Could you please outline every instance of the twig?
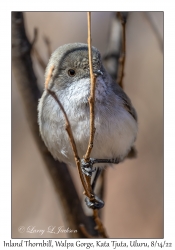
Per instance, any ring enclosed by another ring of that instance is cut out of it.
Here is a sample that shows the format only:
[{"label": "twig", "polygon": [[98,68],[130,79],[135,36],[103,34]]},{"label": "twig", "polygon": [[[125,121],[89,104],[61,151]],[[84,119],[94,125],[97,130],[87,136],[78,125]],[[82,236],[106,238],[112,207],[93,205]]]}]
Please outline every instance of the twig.
[{"label": "twig", "polygon": [[36,43],[38,38],[38,29],[36,28],[34,28],[34,37],[32,42],[31,43],[31,48],[36,57],[39,64],[44,71],[46,67],[46,64],[42,58],[41,57],[38,51],[35,46]]},{"label": "twig", "polygon": [[66,113],[64,109],[64,108],[59,100],[56,95],[55,92],[51,91],[48,87],[48,84],[51,78],[53,70],[54,70],[54,65],[52,65],[49,71],[47,78],[46,77],[45,87],[50,95],[53,97],[59,106],[64,116],[65,120],[65,128],[67,132],[72,148],[74,154],[75,162],[77,166],[81,181],[85,191],[85,195],[91,198],[91,194],[88,189],[84,179],[84,177],[81,170],[80,159],[78,155],[78,153],[77,149],[73,135],[70,123]]},{"label": "twig", "polygon": [[99,191],[99,195],[100,199],[104,200],[103,199],[104,195],[104,185],[106,177],[106,169],[102,169],[104,170],[102,171],[100,176],[102,184],[103,184]]},{"label": "twig", "polygon": [[38,29],[36,28],[34,28],[34,37],[32,42],[31,43],[31,44],[32,49],[35,44],[38,38]]},{"label": "twig", "polygon": [[50,39],[46,36],[44,36],[43,39],[47,48],[48,60],[50,57],[52,52],[51,48],[51,44]]},{"label": "twig", "polygon": [[98,216],[98,210],[96,209],[94,209],[93,212],[94,219],[96,223],[97,227],[98,228],[96,228],[103,237],[104,238],[108,238],[107,233],[106,235],[106,230],[105,230],[101,221],[99,217]]},{"label": "twig", "polygon": [[85,195],[89,197],[91,200],[91,194],[88,189],[83,176],[80,163],[80,159],[77,152],[77,148],[75,143],[71,128],[71,126],[66,113],[61,103],[54,92],[48,89],[47,90],[49,93],[55,100],[58,104],[60,108],[64,115],[66,123],[65,128],[67,132],[72,148],[74,154],[75,162],[77,166],[81,181],[85,191]]},{"label": "twig", "polygon": [[[97,189],[97,197],[98,195],[100,199],[103,200],[104,200],[105,190],[105,186],[106,174],[106,170],[108,169],[104,168],[101,172],[100,177],[99,175],[96,191]],[[99,217],[102,218],[103,218],[103,211],[105,210],[101,209],[99,211]]]},{"label": "twig", "polygon": [[89,11],[87,15],[88,17],[88,44],[89,62],[90,73],[91,83],[91,93],[89,99],[88,98],[90,109],[90,135],[88,147],[87,151],[84,157],[85,161],[87,162],[89,159],[91,151],[93,147],[93,143],[95,131],[94,122],[94,112],[95,94],[95,79],[96,79],[93,73],[92,62],[92,57],[91,40],[91,14]]},{"label": "twig", "polygon": [[150,15],[149,12],[143,12],[144,16],[150,25],[151,28],[159,44],[161,50],[163,50],[163,39],[161,37],[160,33],[157,28],[154,21],[153,20]]},{"label": "twig", "polygon": [[125,33],[126,17],[125,17],[119,12],[118,11],[117,15],[121,22],[122,26],[122,50],[121,55],[119,59],[119,66],[118,73],[117,82],[121,87],[122,89],[123,87],[123,82],[124,70],[125,64],[126,48],[126,35]]},{"label": "twig", "polygon": [[33,47],[33,51],[41,68],[45,71],[47,65],[46,64],[44,61],[36,48],[37,47]]},{"label": "twig", "polygon": [[[90,74],[91,84],[91,92],[90,96],[88,100],[89,101],[90,113],[90,133],[89,142],[86,154],[85,153],[84,159],[87,163],[89,160],[90,154],[93,147],[93,142],[95,130],[94,125],[94,111],[95,93],[95,77],[93,73],[92,61],[92,57],[91,40],[91,13],[89,12],[87,13],[88,23],[88,45],[89,63]],[[91,177],[85,175],[86,182],[89,190],[92,195],[93,191],[91,187]],[[94,200],[94,196],[91,196],[90,200]]]},{"label": "twig", "polygon": [[97,238],[95,237],[94,237],[88,233],[84,225],[82,224],[80,224],[79,227],[82,232],[86,238]]},{"label": "twig", "polygon": [[[87,13],[88,23],[88,46],[89,64],[91,84],[91,92],[90,96],[88,100],[89,101],[90,113],[90,133],[89,142],[86,154],[85,153],[84,159],[87,163],[89,160],[90,154],[93,147],[93,142],[95,130],[94,125],[94,111],[95,93],[95,77],[93,73],[92,61],[92,57],[91,40],[91,13],[89,12]],[[85,175],[86,182],[89,190],[92,195],[93,192],[91,185],[91,177]],[[93,195],[90,200],[93,201],[94,199],[94,195]]]},{"label": "twig", "polygon": [[49,70],[49,72],[46,78],[45,83],[45,89],[48,89],[48,85],[52,75],[54,69],[54,65],[53,64]]},{"label": "twig", "polygon": [[[95,96],[95,81],[96,79],[93,73],[92,61],[92,57],[91,38],[91,13],[89,12],[87,13],[88,21],[88,44],[89,62],[90,73],[91,83],[91,93],[89,98],[90,114],[90,137],[87,151],[84,157],[85,161],[88,162],[90,157],[91,151],[93,147],[93,143],[95,131],[94,122],[95,116],[94,112]],[[107,238],[103,225],[99,217],[98,216],[98,211],[97,209],[93,209],[94,217],[94,219],[96,223],[98,232],[105,238]],[[93,191],[91,185],[91,177],[85,176],[88,187],[88,188],[92,194]],[[91,196],[91,200],[93,200],[95,196]]]},{"label": "twig", "polygon": [[118,17],[117,17],[116,13],[113,13],[112,19],[111,21],[109,33],[108,37],[108,41],[106,50],[104,55],[103,56],[103,64],[112,78],[116,81],[117,77],[118,67],[121,47],[122,42],[121,29],[121,24]]}]

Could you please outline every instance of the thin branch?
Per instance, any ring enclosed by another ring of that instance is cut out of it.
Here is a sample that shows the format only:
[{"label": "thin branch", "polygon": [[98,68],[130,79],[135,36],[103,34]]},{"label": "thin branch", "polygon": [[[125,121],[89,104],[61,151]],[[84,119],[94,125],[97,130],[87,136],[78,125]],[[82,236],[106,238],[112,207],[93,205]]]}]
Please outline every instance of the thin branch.
[{"label": "thin branch", "polygon": [[53,70],[54,70],[54,65],[52,65],[49,71],[47,78],[46,77],[45,87],[50,95],[53,97],[59,106],[64,116],[65,120],[65,128],[67,132],[69,140],[70,140],[70,144],[71,144],[74,155],[75,162],[77,166],[81,181],[85,191],[85,195],[86,195],[90,198],[91,198],[91,194],[88,189],[84,179],[84,177],[81,170],[80,159],[78,155],[78,153],[77,149],[73,135],[70,123],[66,113],[64,109],[64,108],[59,100],[56,95],[55,92],[51,91],[48,87],[48,84],[51,78]]},{"label": "thin branch", "polygon": [[36,48],[37,47],[33,47],[33,52],[36,57],[37,60],[40,66],[43,70],[44,72],[45,70],[47,65],[46,64],[44,61]]},{"label": "thin branch", "polygon": [[[89,12],[87,13],[88,21],[88,43],[89,63],[90,74],[91,84],[91,93],[89,98],[90,114],[90,135],[88,147],[87,151],[84,157],[84,159],[87,163],[89,161],[90,155],[93,147],[93,143],[95,131],[94,123],[95,117],[94,107],[95,103],[95,87],[96,79],[93,73],[92,58],[92,51],[91,40],[92,42],[91,35],[91,12]],[[107,238],[103,225],[99,217],[98,216],[98,211],[97,209],[93,209],[94,219],[96,223],[98,232],[105,238]],[[87,176],[85,176],[87,185],[88,185],[88,188],[92,194],[93,191],[91,185],[91,177]],[[91,196],[91,200],[94,200],[95,196]]]},{"label": "thin branch", "polygon": [[117,77],[118,68],[120,53],[122,42],[122,35],[121,24],[115,12],[114,14],[113,12],[111,20],[107,46],[105,54],[103,56],[103,64],[110,75],[113,79],[114,80],[116,81]]},{"label": "thin branch", "polygon": [[61,103],[54,92],[49,89],[46,90],[49,92],[49,93],[55,100],[58,104],[65,118],[65,129],[67,132],[72,148],[74,154],[75,162],[79,162],[80,160],[79,156],[78,155],[77,149],[74,139],[72,132],[71,126],[66,113]]},{"label": "thin branch", "polygon": [[77,149],[72,132],[70,123],[68,119],[67,115],[61,103],[54,92],[48,89],[47,89],[50,95],[55,99],[64,115],[66,123],[65,128],[65,129],[67,132],[74,155],[75,162],[77,166],[81,182],[82,182],[83,187],[85,191],[85,195],[91,198],[91,193],[90,193],[88,188],[85,182],[84,177],[82,173],[80,159],[78,155]]},{"label": "thin branch", "polygon": [[87,15],[88,17],[88,44],[89,62],[90,71],[91,85],[91,94],[88,101],[89,101],[90,111],[90,135],[88,147],[87,151],[84,157],[84,158],[86,162],[88,161],[93,147],[93,143],[95,131],[94,122],[94,112],[95,94],[95,81],[96,79],[94,73],[93,75],[92,58],[91,39],[91,14],[89,11]]},{"label": "thin branch", "polygon": [[103,169],[102,173],[101,171],[100,180],[102,184],[103,184],[99,191],[99,198],[103,200],[105,190],[104,190],[106,175],[106,169]]},{"label": "thin branch", "polygon": [[118,11],[117,15],[121,22],[122,26],[122,49],[121,54],[119,60],[119,66],[118,73],[117,82],[121,87],[122,88],[123,88],[123,84],[124,70],[125,64],[126,48],[126,34],[125,30],[126,22],[126,17],[119,12]]},{"label": "thin branch", "polygon": [[32,49],[35,44],[38,38],[38,29],[36,28],[34,28],[34,37],[32,42],[31,43],[31,44]]},{"label": "thin branch", "polygon": [[82,232],[86,238],[97,238],[95,237],[94,237],[88,233],[84,225],[82,224],[80,224],[79,227]]},{"label": "thin branch", "polygon": [[[31,45],[26,35],[24,23],[23,16],[22,12],[12,12],[12,65],[13,73],[15,77],[17,83],[23,100],[25,110],[25,114],[27,118],[32,134],[36,142],[36,144],[49,173],[53,182],[56,192],[57,197],[62,201],[62,213],[67,227],[74,229],[78,229],[80,224],[84,224],[90,234],[95,235],[97,233],[94,229],[94,225],[91,219],[84,214],[79,197],[76,190],[70,174],[66,165],[57,161],[55,161],[46,147],[39,134],[39,129],[37,121],[37,110],[38,100],[41,95],[37,85],[36,77],[34,72],[31,58],[30,54],[31,50]],[[78,238],[85,237],[81,230],[73,234],[69,234],[69,237],[73,237]]]},{"label": "thin branch", "polygon": [[163,51],[163,40],[161,36],[159,31],[158,30],[157,25],[156,27],[155,23],[149,13],[150,12],[143,12],[144,17],[145,17],[149,24],[157,40],[160,47],[161,51]]},{"label": "thin branch", "polygon": [[45,89],[48,89],[48,85],[52,75],[54,69],[54,65],[53,64],[49,70],[49,72],[46,78],[45,83]]},{"label": "thin branch", "polygon": [[50,39],[46,36],[44,36],[43,39],[45,44],[47,48],[48,60],[50,57],[52,52],[51,48],[51,44]]},{"label": "thin branch", "polygon": [[[89,142],[88,146],[87,151],[84,157],[85,162],[88,162],[89,160],[90,154],[93,147],[93,142],[95,130],[94,125],[94,111],[95,93],[95,77],[93,73],[92,61],[92,57],[91,40],[91,13],[89,12],[87,13],[88,23],[88,45],[89,63],[90,74],[91,84],[91,92],[90,96],[88,100],[89,101],[90,113],[90,133]],[[85,174],[85,177],[89,192],[92,194],[93,194],[93,191],[91,185],[91,176],[86,176]],[[91,195],[90,200],[93,201],[95,196],[94,195]]]},{"label": "thin branch", "polygon": [[40,55],[38,51],[35,46],[36,43],[38,38],[38,29],[36,28],[34,28],[34,37],[32,42],[31,43],[31,47],[32,51],[35,55],[39,64],[44,71],[46,67],[46,64]]},{"label": "thin branch", "polygon": [[102,235],[103,238],[108,238],[107,233],[106,235],[106,230],[105,230],[103,225],[98,215],[98,210],[96,209],[94,209],[93,212],[94,219],[97,226],[96,230],[97,229],[99,231],[100,235]]},{"label": "thin branch", "polygon": [[[100,199],[103,200],[104,200],[105,192],[105,186],[106,174],[106,170],[108,169],[104,168],[101,172],[100,177],[99,175],[96,189],[97,191],[95,192]],[[99,212],[99,217],[102,218],[103,218],[103,214],[104,210],[102,209],[100,209]]]}]

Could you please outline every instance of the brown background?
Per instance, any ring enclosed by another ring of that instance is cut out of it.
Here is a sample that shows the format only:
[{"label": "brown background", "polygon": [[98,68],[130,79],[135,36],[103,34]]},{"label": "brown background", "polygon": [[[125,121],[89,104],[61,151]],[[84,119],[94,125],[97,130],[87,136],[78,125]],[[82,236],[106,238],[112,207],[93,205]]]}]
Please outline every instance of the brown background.
[{"label": "brown background", "polygon": [[[163,238],[163,189],[163,69],[163,50],[160,46],[154,31],[146,18],[144,12],[131,12],[128,19],[126,34],[127,42],[126,40],[127,52],[124,85],[124,89],[131,99],[133,104],[137,110],[139,122],[139,131],[136,146],[138,151],[138,155],[137,159],[131,160],[127,159],[123,163],[106,170],[107,172],[105,199],[105,205],[103,213],[103,219],[108,235],[112,238]],[[44,165],[29,129],[25,116],[23,105],[15,80],[12,74],[12,237],[19,238],[65,238],[65,234],[53,235],[45,232],[42,236],[38,233],[32,234],[25,232],[21,233],[17,230],[21,226],[27,227],[32,226],[36,229],[47,230],[48,227],[52,225],[57,227],[64,226],[60,209],[61,202],[58,200],[50,178]],[[26,26],[29,39],[32,40],[34,27],[39,28],[39,37],[36,46],[39,51],[46,62],[48,61],[46,50],[43,40],[43,36],[47,35],[50,39],[52,43],[52,51],[62,44],[73,42],[87,42],[87,21],[85,12],[28,12],[23,15],[25,15]],[[112,12],[94,12],[92,15],[92,44],[97,47],[103,55],[106,48],[111,17]],[[163,12],[151,12],[150,15],[160,36],[163,44]],[[44,73],[35,61],[34,66],[41,89],[43,89],[44,79]],[[70,168],[73,175],[80,195],[82,194],[82,189],[77,176],[77,170]]]}]

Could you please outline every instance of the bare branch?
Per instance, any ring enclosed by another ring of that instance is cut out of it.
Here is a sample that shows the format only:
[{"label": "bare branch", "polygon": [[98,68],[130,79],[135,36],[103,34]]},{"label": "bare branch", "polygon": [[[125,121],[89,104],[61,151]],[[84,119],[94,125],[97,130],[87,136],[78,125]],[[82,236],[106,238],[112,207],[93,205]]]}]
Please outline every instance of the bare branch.
[{"label": "bare branch", "polygon": [[50,57],[52,52],[51,48],[51,44],[50,39],[46,36],[44,36],[43,39],[47,48],[48,60]]},{"label": "bare branch", "polygon": [[107,233],[106,235],[106,230],[105,230],[103,225],[98,215],[98,210],[96,209],[94,209],[93,212],[95,222],[97,226],[96,228],[99,232],[101,236],[102,234],[103,238],[108,238]]},{"label": "bare branch", "polygon": [[120,20],[120,21],[122,25],[122,45],[121,54],[119,60],[119,66],[118,71],[117,82],[121,87],[122,88],[123,88],[123,84],[124,70],[125,64],[126,48],[126,36],[125,31],[126,21],[126,17],[119,12],[118,11],[117,15]]},{"label": "bare branch", "polygon": [[32,48],[35,44],[38,38],[38,29],[36,28],[34,28],[34,37],[32,43],[31,41],[31,46]]},{"label": "bare branch", "polygon": [[96,80],[95,76],[93,72],[92,61],[91,39],[91,14],[92,13],[88,12],[88,44],[89,62],[90,73],[91,83],[91,93],[89,98],[90,114],[90,135],[88,147],[87,151],[84,157],[85,161],[88,161],[90,156],[91,151],[93,147],[93,143],[95,131],[94,122],[94,113],[95,95],[95,80]]},{"label": "bare branch", "polygon": [[84,225],[82,224],[80,225],[79,226],[82,232],[86,238],[97,238],[95,237],[94,237],[88,233]]},{"label": "bare branch", "polygon": [[53,64],[49,70],[49,72],[46,78],[45,83],[45,89],[48,89],[48,85],[52,75],[52,73],[54,69],[54,65]]},{"label": "bare branch", "polygon": [[117,77],[118,66],[118,62],[120,55],[121,46],[122,42],[122,37],[121,24],[115,12],[112,17],[110,27],[109,34],[108,38],[109,37],[107,45],[106,51],[103,57],[103,63],[106,69],[112,78],[116,81]]},{"label": "bare branch", "polygon": [[161,50],[163,51],[163,39],[162,39],[159,31],[158,30],[157,25],[156,27],[155,23],[152,18],[150,14],[148,13],[150,12],[143,12],[144,17],[145,17],[149,24],[157,40]]},{"label": "bare branch", "polygon": [[[87,163],[89,161],[90,155],[93,147],[93,143],[95,131],[94,123],[95,117],[94,107],[95,103],[95,87],[96,79],[94,73],[93,74],[92,58],[91,33],[91,12],[89,12],[87,13],[88,21],[88,43],[89,63],[90,72],[91,86],[91,93],[89,98],[90,114],[90,135],[88,147],[87,151],[84,157],[84,159]],[[98,232],[105,238],[107,238],[104,227],[99,217],[98,216],[98,211],[97,209],[93,209],[94,219],[96,223]],[[91,185],[91,177],[89,176],[85,176],[89,191],[92,195],[93,191]],[[91,201],[95,200],[95,196],[91,195]]]},{"label": "bare branch", "polygon": [[[95,192],[100,199],[103,200],[104,200],[105,192],[105,187],[106,173],[107,169],[103,169],[101,172],[100,177],[99,175],[96,189],[98,191],[95,191]],[[103,211],[105,210],[101,209],[99,211],[99,217],[102,218],[103,218]]]},{"label": "bare branch", "polygon": [[119,14],[114,12],[111,22],[108,42],[106,52],[103,57],[103,63],[108,72],[112,78],[116,81],[118,80],[119,84],[121,84],[121,80],[124,74],[124,66],[122,66],[125,54],[125,29],[122,28],[126,28],[121,25],[121,17],[126,23],[126,21],[128,14],[127,12],[122,12]]},{"label": "bare branch", "polygon": [[44,71],[46,67],[46,64],[40,55],[37,49],[36,48],[35,44],[36,44],[38,37],[38,30],[36,27],[34,30],[34,37],[32,42],[31,43],[32,52],[33,52],[36,57],[39,64]]},{"label": "bare branch", "polygon": [[47,65],[46,64],[44,61],[36,48],[37,47],[33,47],[33,49],[34,55],[35,55],[38,62],[40,66],[43,70],[44,72],[45,70]]},{"label": "bare branch", "polygon": [[88,189],[85,182],[84,177],[81,170],[80,159],[78,155],[78,153],[75,141],[73,135],[70,123],[66,113],[64,109],[64,108],[59,100],[56,95],[55,92],[51,91],[48,87],[48,84],[52,75],[53,69],[54,69],[54,65],[52,65],[49,71],[47,78],[46,77],[45,87],[49,93],[55,100],[59,106],[65,118],[65,129],[67,132],[72,148],[74,154],[75,162],[77,166],[81,181],[85,191],[85,195],[86,195],[90,198],[91,198],[91,194]]}]

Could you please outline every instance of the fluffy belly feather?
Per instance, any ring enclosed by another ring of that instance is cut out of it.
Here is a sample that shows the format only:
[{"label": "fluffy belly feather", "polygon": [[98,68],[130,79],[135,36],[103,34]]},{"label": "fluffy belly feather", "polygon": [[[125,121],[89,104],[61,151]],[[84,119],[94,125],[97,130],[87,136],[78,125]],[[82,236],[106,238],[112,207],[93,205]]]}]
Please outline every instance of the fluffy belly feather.
[{"label": "fluffy belly feather", "polygon": [[[127,155],[136,138],[137,130],[137,123],[130,113],[125,109],[120,98],[109,89],[106,93],[106,85],[100,80],[98,80],[96,88],[95,117],[95,128],[96,128],[94,140],[94,144],[91,155],[92,158],[106,159],[118,158],[121,160]],[[55,105],[55,100],[52,98],[47,98],[47,93],[42,97],[45,104],[42,106],[40,116],[39,114],[40,131],[44,141],[49,150],[55,158],[69,164],[75,165],[73,153],[67,133],[65,130],[65,119],[58,105]],[[75,141],[77,146],[79,157],[82,158],[86,152],[88,145],[90,131],[89,116],[89,106],[87,102],[89,95],[89,80],[85,81],[80,81],[76,84],[72,84],[72,90],[66,95],[65,91],[63,94],[59,93],[59,98],[66,112],[70,122]],[[81,91],[81,95],[77,94]],[[50,116],[50,112],[52,112],[52,116]],[[42,105],[40,101],[39,105]]]},{"label": "fluffy belly feather", "polygon": [[[94,144],[91,155],[92,158],[109,159],[114,158],[118,158],[121,160],[125,157],[133,144],[135,140],[137,132],[137,124],[133,117],[125,110],[119,106],[115,107],[115,104],[111,109],[100,106],[100,109],[96,109],[95,118],[95,128],[96,128],[94,140]],[[57,111],[54,118],[51,122],[48,118],[43,124],[44,124],[42,129],[43,133],[42,134],[44,140],[48,148],[56,159],[65,162],[69,164],[75,165],[73,153],[65,127],[65,123],[64,119],[59,111],[59,117]],[[69,110],[67,110],[68,117],[74,117],[70,119],[70,121],[72,130],[77,147],[78,153],[80,158],[82,158],[86,152],[88,145],[90,131],[89,116],[89,112],[77,110],[73,111],[75,112],[74,116],[69,116]]]}]

